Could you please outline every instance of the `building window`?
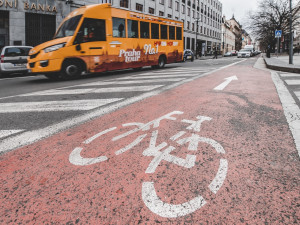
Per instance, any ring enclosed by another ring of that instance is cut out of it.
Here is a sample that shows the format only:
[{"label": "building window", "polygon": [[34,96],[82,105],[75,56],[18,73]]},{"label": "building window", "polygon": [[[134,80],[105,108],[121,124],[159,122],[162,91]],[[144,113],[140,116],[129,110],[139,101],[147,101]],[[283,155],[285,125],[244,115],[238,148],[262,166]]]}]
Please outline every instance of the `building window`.
[{"label": "building window", "polygon": [[142,13],[143,9],[143,5],[141,4],[136,3],[136,9],[137,11],[141,11]]},{"label": "building window", "polygon": [[182,14],[185,14],[185,5],[182,5]]},{"label": "building window", "polygon": [[191,22],[187,21],[187,27],[188,31],[190,28],[190,23]]},{"label": "building window", "polygon": [[164,5],[165,1],[164,0],[160,0],[159,3],[163,5]]},{"label": "building window", "polygon": [[192,23],[192,31],[196,30],[195,29],[195,25],[196,24]]},{"label": "building window", "polygon": [[154,14],[155,12],[154,13],[154,8],[149,7],[149,12],[150,14]]},{"label": "building window", "polygon": [[172,0],[168,0],[168,7],[171,8],[172,8]]},{"label": "building window", "polygon": [[170,14],[168,14],[168,18],[172,18],[172,15]]},{"label": "building window", "polygon": [[120,7],[128,8],[128,0],[120,0]]},{"label": "building window", "polygon": [[179,11],[179,2],[175,2],[175,11]]},{"label": "building window", "polygon": [[190,11],[191,11],[189,7],[187,9],[187,15],[190,16]]},{"label": "building window", "polygon": [[113,18],[113,37],[124,37],[126,36],[125,31],[125,19],[119,18]]},{"label": "building window", "polygon": [[160,11],[159,12],[159,16],[164,16],[164,12]]}]

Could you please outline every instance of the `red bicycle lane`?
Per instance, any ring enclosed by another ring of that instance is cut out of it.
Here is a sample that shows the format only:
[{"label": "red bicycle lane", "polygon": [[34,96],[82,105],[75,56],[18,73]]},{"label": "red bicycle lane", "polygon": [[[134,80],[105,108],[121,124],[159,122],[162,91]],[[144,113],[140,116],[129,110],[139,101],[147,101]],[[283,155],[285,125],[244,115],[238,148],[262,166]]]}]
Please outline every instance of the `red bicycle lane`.
[{"label": "red bicycle lane", "polygon": [[[1,192],[0,222],[4,224],[33,223],[42,224],[52,223],[59,224],[144,224],[165,223],[176,224],[227,223],[250,224],[275,223],[290,224],[299,222],[299,159],[277,94],[269,73],[253,68],[251,61],[246,61],[129,106],[77,127],[58,134],[34,144],[16,150],[0,156]],[[238,80],[231,83],[222,91],[212,90],[228,77],[237,75]]]}]

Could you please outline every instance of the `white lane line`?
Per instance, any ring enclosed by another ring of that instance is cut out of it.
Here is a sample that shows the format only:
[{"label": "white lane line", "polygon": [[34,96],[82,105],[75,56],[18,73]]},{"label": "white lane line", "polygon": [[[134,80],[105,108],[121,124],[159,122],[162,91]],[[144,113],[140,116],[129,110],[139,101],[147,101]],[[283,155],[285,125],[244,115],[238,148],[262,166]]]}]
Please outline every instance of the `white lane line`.
[{"label": "white lane line", "polygon": [[280,76],[284,78],[291,77],[300,77],[300,75],[295,73],[287,73],[283,74],[280,74]]},{"label": "white lane line", "polygon": [[8,136],[19,133],[25,131],[23,130],[0,130],[0,138],[8,137]]},{"label": "white lane line", "polygon": [[300,80],[285,80],[285,81],[287,84],[288,85],[300,85]]},{"label": "white lane line", "polygon": [[43,91],[30,93],[28,94],[20,95],[23,96],[42,96],[61,95],[70,95],[87,94],[104,93],[133,92],[141,92],[150,91],[163,86],[164,85],[154,85],[152,86],[139,86],[121,87],[103,88],[99,88],[79,89],[65,89],[67,90],[61,89],[56,89]]},{"label": "white lane line", "polygon": [[300,100],[300,91],[296,91],[294,92],[298,99]]},{"label": "white lane line", "polygon": [[[121,108],[142,100],[159,94],[173,88],[177,87],[181,85],[195,80],[202,77],[207,76],[211,74],[240,63],[245,61],[248,59],[243,59],[245,60],[238,61],[203,74],[198,75],[163,87],[159,89],[144,93],[138,96],[127,99],[108,106],[101,107],[100,109],[96,109],[79,116],[68,119],[62,122],[57,123],[47,127],[36,130],[24,132],[19,135],[9,138],[5,139],[0,142],[0,154],[10,151],[17,148],[31,144],[55,134],[70,128],[99,117],[117,110]],[[101,84],[104,82],[100,82]]]},{"label": "white lane line", "polygon": [[144,79],[139,80],[125,81],[102,81],[90,83],[79,85],[76,87],[82,87],[87,86],[85,87],[92,86],[111,85],[118,85],[135,84],[153,83],[170,82],[175,82],[183,80],[185,78],[172,78],[168,79],[164,78],[165,79],[161,79],[143,80]]},{"label": "white lane line", "polygon": [[278,74],[277,73],[272,71],[272,78],[275,85],[282,104],[284,111],[284,113],[289,125],[289,127],[293,136],[296,147],[299,156],[300,158],[300,119],[299,121],[300,115],[300,110],[294,99],[291,95],[281,79],[280,79]]},{"label": "white lane line", "polygon": [[143,73],[135,76],[144,75],[156,75],[163,74],[161,75],[174,74],[185,74],[189,73],[187,74],[196,73],[201,73],[208,72],[208,70],[200,70],[194,71],[190,70],[187,70],[183,71],[165,71],[157,72],[153,72]]},{"label": "white lane line", "polygon": [[191,77],[196,75],[192,75],[188,74],[184,75],[183,74],[181,75],[169,75],[165,76],[157,75],[146,75],[148,76],[144,75],[140,76],[139,75],[130,77],[118,78],[116,79],[119,80],[124,80],[139,79],[146,79],[161,78],[169,78],[184,77]]},{"label": "white lane line", "polygon": [[81,110],[84,111],[93,109],[114,102],[121,100],[123,99],[121,98],[114,98],[112,99],[100,99],[90,100],[58,101],[52,101],[36,102],[4,103],[0,103],[0,113],[7,113],[28,112],[38,112],[61,111],[77,111]]}]

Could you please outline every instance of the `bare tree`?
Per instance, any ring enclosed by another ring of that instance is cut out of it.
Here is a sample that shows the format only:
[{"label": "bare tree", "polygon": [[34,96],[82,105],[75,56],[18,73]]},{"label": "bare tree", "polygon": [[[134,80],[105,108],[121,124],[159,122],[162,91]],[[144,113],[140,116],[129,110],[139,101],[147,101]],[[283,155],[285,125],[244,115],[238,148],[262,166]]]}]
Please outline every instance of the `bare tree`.
[{"label": "bare tree", "polygon": [[[269,44],[274,51],[276,43],[275,34],[275,30],[282,30],[284,35],[289,33],[289,17],[290,13],[289,4],[290,0],[261,0],[257,11],[253,13],[250,13],[249,18],[249,24],[246,26],[260,43],[262,49],[266,49]],[[292,13],[293,17],[293,27],[299,25],[300,13],[300,8],[298,4],[295,8],[294,6]]]}]

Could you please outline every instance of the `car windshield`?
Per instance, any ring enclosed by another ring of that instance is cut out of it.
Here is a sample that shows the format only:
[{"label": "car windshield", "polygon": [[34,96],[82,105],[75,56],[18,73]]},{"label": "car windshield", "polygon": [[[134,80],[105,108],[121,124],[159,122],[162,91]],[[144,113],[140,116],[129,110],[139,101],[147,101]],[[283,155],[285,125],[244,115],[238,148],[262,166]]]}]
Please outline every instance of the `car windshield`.
[{"label": "car windshield", "polygon": [[79,15],[74,17],[66,21],[62,24],[54,37],[54,39],[70,36],[73,36],[75,31],[82,16],[83,15]]},{"label": "car windshield", "polygon": [[251,50],[244,49],[239,52],[251,52]]},{"label": "car windshield", "polygon": [[29,52],[31,48],[27,47],[9,47],[11,48],[6,48],[5,51],[4,56],[10,57],[19,56],[28,56]]}]

